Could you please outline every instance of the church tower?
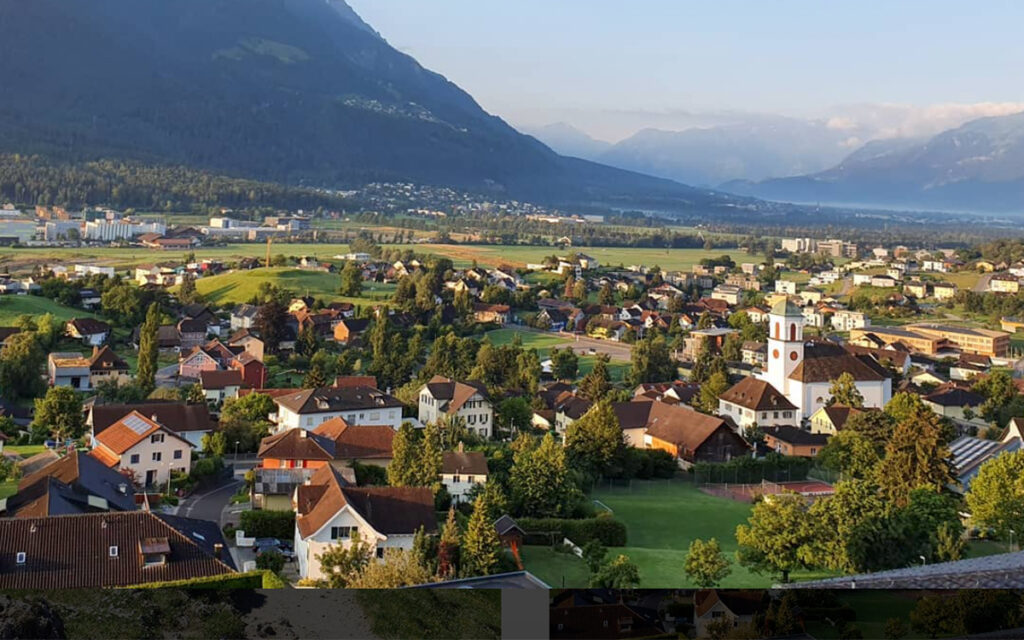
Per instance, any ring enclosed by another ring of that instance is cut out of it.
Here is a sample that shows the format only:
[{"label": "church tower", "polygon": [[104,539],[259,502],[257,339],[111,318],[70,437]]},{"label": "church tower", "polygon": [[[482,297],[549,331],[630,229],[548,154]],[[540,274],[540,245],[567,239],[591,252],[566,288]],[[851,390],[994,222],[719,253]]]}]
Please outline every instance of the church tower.
[{"label": "church tower", "polygon": [[804,320],[801,310],[791,302],[786,300],[777,302],[772,308],[769,315],[766,374],[763,378],[785,396],[789,397],[789,375],[802,363],[804,356],[803,330]]}]

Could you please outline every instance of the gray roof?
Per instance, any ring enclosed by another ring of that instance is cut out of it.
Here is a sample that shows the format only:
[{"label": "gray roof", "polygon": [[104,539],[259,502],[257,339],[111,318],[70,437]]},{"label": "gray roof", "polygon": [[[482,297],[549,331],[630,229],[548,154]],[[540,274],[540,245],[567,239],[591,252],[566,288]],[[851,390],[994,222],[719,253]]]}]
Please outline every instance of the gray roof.
[{"label": "gray roof", "polygon": [[947,589],[970,588],[1024,588],[1024,552],[1015,552],[957,561],[918,566],[893,570],[806,582],[776,585],[777,588],[821,589]]},{"label": "gray roof", "polygon": [[528,571],[518,571],[506,573],[446,581],[412,586],[411,588],[444,589],[454,589],[551,589],[548,585]]}]

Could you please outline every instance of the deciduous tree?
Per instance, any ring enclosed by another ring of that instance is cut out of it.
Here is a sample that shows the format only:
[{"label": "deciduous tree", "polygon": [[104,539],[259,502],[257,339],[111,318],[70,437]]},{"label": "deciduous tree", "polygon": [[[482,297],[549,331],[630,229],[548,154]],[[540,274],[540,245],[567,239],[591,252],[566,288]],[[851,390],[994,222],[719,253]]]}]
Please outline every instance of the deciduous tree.
[{"label": "deciduous tree", "polygon": [[690,580],[702,588],[708,588],[715,587],[731,573],[730,563],[722,551],[716,537],[709,540],[694,539],[689,547],[685,564],[685,571]]}]

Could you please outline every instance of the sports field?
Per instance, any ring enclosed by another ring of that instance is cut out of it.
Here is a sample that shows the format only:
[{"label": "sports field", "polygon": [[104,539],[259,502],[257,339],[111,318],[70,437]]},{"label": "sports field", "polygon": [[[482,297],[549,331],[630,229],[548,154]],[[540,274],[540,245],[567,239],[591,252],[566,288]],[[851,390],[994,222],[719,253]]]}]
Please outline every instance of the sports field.
[{"label": "sports field", "polygon": [[[640,481],[634,480],[630,488],[622,487],[597,489],[590,496],[611,508],[615,517],[625,523],[628,529],[628,546],[608,549],[608,557],[625,554],[638,565],[642,588],[694,588],[683,570],[689,544],[695,539],[717,538],[726,556],[733,561],[732,572],[721,586],[729,588],[766,588],[776,581],[770,576],[762,576],[735,564],[734,555],[737,548],[735,533],[736,526],[746,522],[751,508],[751,504],[707,495],[688,482],[680,480]],[[525,567],[553,587],[576,587],[587,587],[588,571],[583,561],[570,554],[557,552],[546,546],[526,546],[523,551]],[[828,575],[818,572],[794,572],[793,580],[820,578]]]}]

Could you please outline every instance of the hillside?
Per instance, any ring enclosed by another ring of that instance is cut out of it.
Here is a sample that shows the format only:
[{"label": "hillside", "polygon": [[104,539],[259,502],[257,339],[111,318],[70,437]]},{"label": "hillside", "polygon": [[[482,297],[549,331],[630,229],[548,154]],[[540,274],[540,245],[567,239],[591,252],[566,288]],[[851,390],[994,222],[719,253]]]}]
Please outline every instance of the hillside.
[{"label": "hillside", "polygon": [[963,211],[1004,212],[1024,212],[1024,113],[978,119],[925,140],[869,144],[833,168],[819,173],[792,178],[768,180],[756,183],[740,182],[725,185],[730,191],[760,197],[798,202],[816,202]]},{"label": "hillside", "polygon": [[437,73],[424,69],[412,58],[394,49],[340,0],[156,0],[35,0],[0,3],[0,82],[5,94],[0,106],[0,153],[43,153],[69,162],[108,158],[183,165],[265,180],[330,187],[348,187],[374,181],[409,181],[488,191],[547,202],[656,204],[681,210],[733,205],[736,198],[559,155],[481,109],[472,97]]}]

